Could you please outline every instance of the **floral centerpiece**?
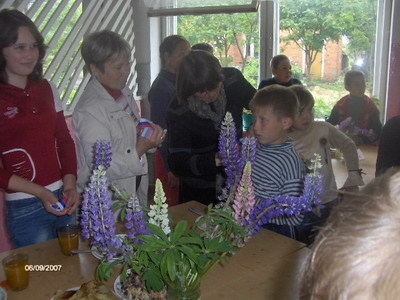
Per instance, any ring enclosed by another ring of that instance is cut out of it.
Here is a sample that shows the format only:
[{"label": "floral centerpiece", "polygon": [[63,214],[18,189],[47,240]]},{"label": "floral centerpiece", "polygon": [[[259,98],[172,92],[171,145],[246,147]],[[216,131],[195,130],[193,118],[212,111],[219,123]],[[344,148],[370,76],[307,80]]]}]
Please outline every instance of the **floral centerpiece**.
[{"label": "floral centerpiece", "polygon": [[254,138],[244,138],[238,143],[235,138],[236,134],[232,117],[228,112],[221,126],[219,148],[227,179],[220,198],[221,202],[214,207],[210,205],[207,213],[197,219],[193,226],[189,227],[187,221],[181,220],[172,228],[168,214],[168,208],[161,183],[157,179],[153,206],[148,209],[141,207],[136,195],[127,195],[113,185],[114,208],[121,209],[121,217],[128,232],[127,237],[122,240],[116,235],[115,223],[112,217],[111,195],[107,178],[106,171],[110,164],[112,155],[109,143],[105,141],[97,141],[94,148],[95,156],[92,176],[83,196],[82,215],[81,224],[83,237],[89,239],[92,246],[97,248],[103,255],[96,272],[97,279],[108,279],[115,265],[122,264],[121,280],[125,281],[128,275],[132,274],[142,282],[141,288],[154,295],[165,296],[165,286],[175,293],[175,299],[197,299],[199,295],[199,286],[202,278],[218,263],[225,260],[228,254],[236,251],[271,218],[276,216],[297,214],[303,211],[310,211],[313,205],[318,205],[322,182],[321,176],[318,172],[319,158],[315,158],[313,171],[305,177],[304,191],[302,197],[279,196],[269,199],[256,199],[251,179],[251,166],[255,157],[256,142]]}]

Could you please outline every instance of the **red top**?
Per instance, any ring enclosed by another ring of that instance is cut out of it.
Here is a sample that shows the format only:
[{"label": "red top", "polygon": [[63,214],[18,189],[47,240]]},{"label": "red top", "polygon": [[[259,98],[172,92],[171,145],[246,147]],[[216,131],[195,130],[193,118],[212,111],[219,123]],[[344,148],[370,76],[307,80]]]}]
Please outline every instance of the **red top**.
[{"label": "red top", "polygon": [[12,173],[42,186],[48,185],[62,179],[64,175],[69,174],[76,175],[77,169],[75,146],[68,130],[60,103],[56,103],[49,82],[43,80],[38,82],[28,81],[26,88],[22,89],[8,84],[0,84],[0,158],[4,166],[0,170],[0,188],[6,189]]}]

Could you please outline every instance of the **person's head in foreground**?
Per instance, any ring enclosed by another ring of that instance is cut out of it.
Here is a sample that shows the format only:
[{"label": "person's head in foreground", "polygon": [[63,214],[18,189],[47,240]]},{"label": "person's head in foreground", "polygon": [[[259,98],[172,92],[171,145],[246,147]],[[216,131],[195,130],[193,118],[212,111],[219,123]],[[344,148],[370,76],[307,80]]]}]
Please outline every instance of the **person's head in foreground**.
[{"label": "person's head in foreground", "polygon": [[315,102],[313,96],[309,90],[305,87],[301,85],[292,85],[290,88],[297,96],[299,103],[299,114],[295,118],[293,122],[293,128],[303,131],[309,128],[314,119],[313,110],[314,104]]},{"label": "person's head in foreground", "polygon": [[108,88],[114,90],[122,90],[125,86],[131,70],[131,48],[128,42],[122,38],[119,34],[108,30],[103,30],[101,31],[92,33],[85,37],[81,47],[81,53],[87,68],[91,74],[93,76],[102,84]]},{"label": "person's head in foreground", "polygon": [[298,100],[296,95],[290,88],[277,85],[272,85],[261,89],[255,94],[249,105],[253,115],[253,128],[255,136],[260,144],[283,144],[287,139],[287,130],[291,127],[298,112]]},{"label": "person's head in foreground", "polygon": [[347,198],[334,209],[328,219],[326,224],[321,230],[315,241],[312,254],[304,266],[305,270],[301,285],[301,299],[313,300],[324,299],[351,299],[368,300],[399,299],[400,291],[400,247],[399,243],[400,229],[400,168],[390,169],[365,187],[360,195]]}]

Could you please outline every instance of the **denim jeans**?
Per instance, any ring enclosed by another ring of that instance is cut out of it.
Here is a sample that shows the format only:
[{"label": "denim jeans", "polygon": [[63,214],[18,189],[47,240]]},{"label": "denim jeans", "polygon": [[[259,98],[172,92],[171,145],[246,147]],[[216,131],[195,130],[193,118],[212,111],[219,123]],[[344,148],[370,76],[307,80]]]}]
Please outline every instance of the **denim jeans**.
[{"label": "denim jeans", "polygon": [[[6,216],[6,223],[7,229],[13,248],[21,247],[49,240],[57,237],[57,228],[63,225],[75,223],[75,214],[70,215],[58,216],[52,214],[46,211],[40,199],[34,197],[20,200],[6,201],[6,206],[5,210]],[[61,187],[61,189],[54,191],[56,198],[60,200],[63,190]]]}]

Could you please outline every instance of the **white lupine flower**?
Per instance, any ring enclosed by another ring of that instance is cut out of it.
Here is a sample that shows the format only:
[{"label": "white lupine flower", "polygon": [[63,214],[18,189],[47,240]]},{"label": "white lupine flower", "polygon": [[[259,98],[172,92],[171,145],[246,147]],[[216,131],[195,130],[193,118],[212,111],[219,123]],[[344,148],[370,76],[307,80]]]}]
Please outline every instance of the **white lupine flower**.
[{"label": "white lupine flower", "polygon": [[149,223],[159,226],[163,230],[165,234],[170,234],[171,230],[169,226],[168,209],[168,205],[165,203],[166,199],[165,194],[162,187],[161,181],[157,178],[156,182],[154,200],[155,205],[150,205],[150,210],[148,213],[149,218]]}]

